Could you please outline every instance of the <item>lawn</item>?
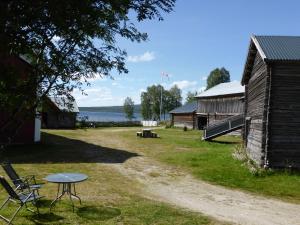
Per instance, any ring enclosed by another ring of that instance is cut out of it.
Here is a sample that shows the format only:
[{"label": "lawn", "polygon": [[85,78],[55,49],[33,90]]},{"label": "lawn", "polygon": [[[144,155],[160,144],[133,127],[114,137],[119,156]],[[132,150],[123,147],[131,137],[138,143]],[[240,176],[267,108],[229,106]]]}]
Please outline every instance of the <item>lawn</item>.
[{"label": "lawn", "polygon": [[[41,216],[38,216],[23,209],[15,219],[14,224],[30,225],[53,224],[89,224],[93,225],[97,224],[138,225],[159,224],[163,225],[168,224],[219,224],[221,223],[198,213],[189,212],[169,205],[144,198],[140,193],[140,189],[139,184],[135,183],[109,168],[109,163],[122,163],[129,159],[138,155],[137,153],[127,151],[125,148],[119,148],[103,146],[99,143],[91,140],[101,140],[106,138],[107,134],[102,135],[102,130],[91,130],[57,131],[54,130],[43,133],[43,143],[38,145],[18,146],[9,149],[5,156],[10,159],[18,173],[24,176],[31,174],[35,174],[40,182],[45,182],[41,179],[51,173],[64,172],[80,172],[88,175],[90,179],[77,185],[77,191],[83,202],[81,206],[75,199],[74,201],[76,206],[74,214],[68,199],[66,197],[54,207],[53,213],[49,213],[49,208],[50,202],[55,198],[57,186],[54,184],[46,183],[41,191],[41,193],[44,197],[40,203]],[[14,204],[10,204],[10,206],[1,212],[7,216],[13,212]],[[1,187],[0,190],[0,201],[3,201],[7,195]],[[118,137],[118,132],[114,132],[114,136]],[[1,174],[5,173],[0,168]]]},{"label": "lawn", "polygon": [[[131,158],[144,155],[172,166],[177,170],[181,170],[191,174],[195,177],[216,184],[247,191],[288,201],[300,203],[300,173],[277,172],[256,176],[250,173],[248,169],[239,161],[232,158],[232,153],[236,145],[240,145],[240,138],[229,136],[220,137],[214,142],[201,141],[199,131],[189,131],[185,132],[180,129],[158,129],[157,132],[161,138],[155,139],[145,139],[136,137],[135,132],[141,128],[102,128],[104,129],[58,130],[45,130],[42,137],[44,143],[30,146],[18,146],[8,150],[6,156],[13,162],[16,169],[21,175],[36,174],[40,180],[51,173],[62,172],[81,172],[88,175],[90,179],[76,186],[83,201],[82,207],[77,201],[74,214],[67,198],[60,202],[54,209],[53,215],[49,213],[49,205],[56,193],[56,185],[47,183],[41,192],[45,197],[41,203],[42,216],[38,217],[24,210],[16,219],[15,224],[120,224],[219,224],[221,223],[203,215],[182,210],[169,205],[144,198],[141,192],[142,188],[139,184],[123,176],[109,167],[110,164],[122,163]],[[0,188],[0,200],[3,200],[6,194]],[[4,213],[10,213],[7,209]]]},{"label": "lawn", "polygon": [[259,176],[253,175],[243,163],[233,158],[232,153],[237,145],[241,145],[241,140],[239,137],[229,136],[220,137],[211,142],[201,141],[200,135],[200,131],[189,131],[185,132],[180,129],[158,129],[157,132],[161,138],[157,139],[143,139],[135,137],[135,132],[141,128],[128,128],[124,129],[116,128],[106,128],[104,129],[93,129],[74,131],[48,131],[48,132],[57,134],[72,138],[84,140],[91,143],[100,143],[105,147],[112,147],[125,149],[136,154],[144,154],[165,163],[171,164],[192,174],[197,178],[205,180],[216,184],[247,191],[267,196],[270,196],[291,202],[300,203],[300,173],[291,173],[284,171],[278,171],[270,173],[265,173]]}]

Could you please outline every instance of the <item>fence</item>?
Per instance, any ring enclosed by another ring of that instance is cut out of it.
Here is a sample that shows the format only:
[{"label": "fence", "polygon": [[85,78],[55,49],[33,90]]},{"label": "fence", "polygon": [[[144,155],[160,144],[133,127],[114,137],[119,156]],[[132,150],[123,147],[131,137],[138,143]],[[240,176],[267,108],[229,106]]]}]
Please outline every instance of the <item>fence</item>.
[{"label": "fence", "polygon": [[141,121],[142,125],[145,126],[149,127],[158,126],[158,122],[156,121]]}]

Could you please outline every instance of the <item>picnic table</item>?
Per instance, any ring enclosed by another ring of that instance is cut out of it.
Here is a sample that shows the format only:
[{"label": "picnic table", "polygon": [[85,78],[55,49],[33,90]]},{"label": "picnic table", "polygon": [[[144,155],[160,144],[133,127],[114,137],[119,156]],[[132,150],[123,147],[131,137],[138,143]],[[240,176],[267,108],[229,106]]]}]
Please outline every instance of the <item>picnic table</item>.
[{"label": "picnic table", "polygon": [[156,138],[158,137],[157,133],[153,132],[152,129],[146,128],[144,129],[140,132],[137,132],[137,136],[139,137],[148,138]]}]

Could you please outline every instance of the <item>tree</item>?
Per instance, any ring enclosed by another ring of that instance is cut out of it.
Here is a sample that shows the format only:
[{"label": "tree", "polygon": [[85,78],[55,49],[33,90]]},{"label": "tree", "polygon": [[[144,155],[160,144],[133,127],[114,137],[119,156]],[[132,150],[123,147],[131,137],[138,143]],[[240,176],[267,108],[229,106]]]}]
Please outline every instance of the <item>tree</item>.
[{"label": "tree", "polygon": [[172,108],[178,107],[182,105],[182,102],[181,89],[179,89],[177,85],[174,85],[174,86],[170,88],[169,92],[171,97],[171,104]]},{"label": "tree", "polygon": [[197,91],[193,92],[189,91],[187,92],[186,103],[189,103],[195,101],[195,97],[199,94],[198,93]]},{"label": "tree", "polygon": [[151,120],[152,118],[151,101],[149,96],[147,92],[142,92],[141,97],[141,110],[142,118],[145,120]]},{"label": "tree", "polygon": [[[103,0],[91,0],[73,1],[69,0],[59,1],[55,0],[51,1],[38,0],[34,1],[17,1],[9,0],[0,2],[0,70],[1,75],[0,90],[0,108],[5,108],[10,114],[6,122],[1,124],[0,135],[5,135],[8,127],[14,122],[14,118],[29,116],[27,112],[32,112],[46,95],[63,96],[72,99],[71,92],[76,88],[83,92],[83,83],[89,84],[88,79],[97,76],[110,76],[110,71],[115,70],[122,74],[128,72],[125,66],[126,52],[118,47],[117,38],[123,38],[138,42],[147,40],[147,34],[139,31],[133,21],[139,21],[157,19],[162,20],[162,12],[170,13],[173,9],[176,0],[129,0],[125,1]],[[13,67],[4,60],[12,56],[24,56],[29,60],[32,67],[29,75],[21,81],[18,75],[12,77]],[[38,91],[36,99],[31,101],[33,95],[21,90],[35,90],[36,86]],[[18,89],[18,95],[15,94]]]},{"label": "tree", "polygon": [[126,118],[127,118],[131,121],[134,117],[134,104],[133,100],[129,97],[127,97],[124,102],[124,104],[123,109],[126,116]]},{"label": "tree", "polygon": [[229,71],[227,71],[223,66],[221,69],[217,68],[210,72],[210,74],[207,79],[207,85],[206,89],[212,88],[213,87],[218,84],[226,82],[230,82],[230,75]]},{"label": "tree", "polygon": [[154,120],[160,120],[160,114],[161,96],[161,92],[164,92],[164,88],[160,85],[153,85],[147,88],[147,92],[149,97],[151,106],[152,118]]},{"label": "tree", "polygon": [[169,89],[171,90],[165,90],[163,86],[159,85],[153,85],[148,87],[147,86],[147,91],[142,93],[141,96],[141,101],[142,115],[144,119],[151,119],[158,120],[162,119],[160,114],[161,99],[162,97],[162,113],[165,119],[165,114],[172,110],[173,109],[182,105],[181,100],[182,102],[181,91],[176,85],[171,88]]}]

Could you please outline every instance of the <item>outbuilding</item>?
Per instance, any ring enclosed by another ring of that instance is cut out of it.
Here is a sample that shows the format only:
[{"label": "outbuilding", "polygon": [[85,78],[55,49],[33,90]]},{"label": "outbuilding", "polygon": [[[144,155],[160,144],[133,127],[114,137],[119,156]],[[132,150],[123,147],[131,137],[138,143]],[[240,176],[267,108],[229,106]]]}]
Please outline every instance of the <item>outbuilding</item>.
[{"label": "outbuilding", "polygon": [[187,103],[184,105],[180,107],[176,108],[169,112],[171,115],[171,124],[176,127],[186,127],[192,129],[196,129],[197,127],[196,113],[197,107],[197,101],[192,101],[194,102]]},{"label": "outbuilding", "polygon": [[72,101],[67,98],[63,97],[46,97],[44,101],[43,100],[42,111],[42,127],[45,128],[55,129],[62,128],[66,128],[71,129],[75,128],[76,124],[77,113],[79,113],[79,110],[76,102],[75,99]]},{"label": "outbuilding", "polygon": [[[40,133],[41,123],[39,115],[34,108],[31,112],[27,112],[29,116],[24,117],[20,116],[14,119],[16,124],[10,124],[6,130],[4,128],[5,134],[0,134],[0,143],[7,143],[8,139],[7,139],[10,135],[15,137],[11,140],[11,144],[28,144],[40,141]],[[0,59],[0,63],[5,67],[11,68],[15,72],[18,79],[22,80],[29,76],[32,70],[32,66],[27,58],[23,56],[5,56],[5,58],[1,55]],[[11,111],[17,109],[18,107],[17,105],[13,105],[8,108],[7,106],[0,109],[0,127],[3,128],[7,125],[7,121],[11,119]],[[32,88],[31,93],[32,91],[32,99],[36,98],[36,88]],[[16,129],[17,133],[15,134]]]},{"label": "outbuilding", "polygon": [[218,122],[230,117],[242,114],[244,113],[244,105],[243,101],[244,93],[244,87],[237,81],[221,83],[203,92],[196,96],[197,102],[198,100],[197,116],[199,123],[210,125]]},{"label": "outbuilding", "polygon": [[245,97],[245,115],[246,119],[244,140],[249,157],[262,167],[293,167],[300,168],[300,37],[294,36],[252,36],[247,57],[242,79],[242,84],[246,86]]}]

